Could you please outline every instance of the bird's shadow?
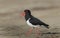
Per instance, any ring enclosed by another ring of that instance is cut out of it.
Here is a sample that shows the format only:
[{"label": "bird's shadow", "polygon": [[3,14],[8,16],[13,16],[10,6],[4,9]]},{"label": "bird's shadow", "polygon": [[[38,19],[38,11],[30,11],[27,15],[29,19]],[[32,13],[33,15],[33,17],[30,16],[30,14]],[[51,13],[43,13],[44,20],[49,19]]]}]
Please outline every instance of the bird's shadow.
[{"label": "bird's shadow", "polygon": [[[20,36],[23,37],[21,36],[26,34],[24,34],[25,32],[23,28],[23,27],[15,25],[11,25],[13,26],[7,26],[1,27],[4,29],[0,29],[0,31],[3,31],[0,35],[9,36]],[[43,32],[41,33],[43,38],[44,34],[46,38],[48,35],[48,37],[51,36],[51,35],[57,37],[54,35],[59,34],[60,34],[59,32],[47,32],[45,33]],[[33,32],[32,34],[34,34]]]},{"label": "bird's shadow", "polygon": [[60,32],[48,32],[46,33],[41,33],[44,34],[60,34]]}]

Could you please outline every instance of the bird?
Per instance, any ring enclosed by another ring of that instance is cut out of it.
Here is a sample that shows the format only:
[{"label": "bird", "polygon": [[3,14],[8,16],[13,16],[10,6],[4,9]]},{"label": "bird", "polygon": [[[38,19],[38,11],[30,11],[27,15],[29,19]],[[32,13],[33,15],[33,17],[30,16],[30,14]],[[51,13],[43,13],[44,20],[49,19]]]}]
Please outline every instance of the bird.
[{"label": "bird", "polygon": [[33,28],[36,28],[36,32],[38,32],[37,35],[39,32],[38,31],[38,27],[43,26],[47,28],[48,29],[49,29],[49,25],[45,23],[39,19],[35,17],[32,15],[30,10],[29,9],[25,9],[21,15],[25,17],[26,23],[31,27],[33,27],[31,28],[30,28],[28,32],[27,33],[28,36],[32,31],[32,29]]}]

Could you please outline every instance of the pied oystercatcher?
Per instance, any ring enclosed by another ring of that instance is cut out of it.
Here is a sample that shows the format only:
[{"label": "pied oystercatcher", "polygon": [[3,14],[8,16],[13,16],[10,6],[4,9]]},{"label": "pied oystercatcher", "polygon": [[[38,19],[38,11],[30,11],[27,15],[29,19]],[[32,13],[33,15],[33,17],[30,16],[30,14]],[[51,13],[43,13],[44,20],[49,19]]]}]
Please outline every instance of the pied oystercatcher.
[{"label": "pied oystercatcher", "polygon": [[[44,25],[43,26],[49,29],[49,25],[43,22],[37,18],[35,18],[35,17],[31,15],[31,11],[27,9],[25,10],[24,11],[21,15],[25,17],[26,23],[30,26],[34,28],[37,27]],[[27,35],[30,35],[32,31],[32,29],[31,27],[27,33]],[[36,32],[39,33],[38,30],[38,28],[36,28]]]}]

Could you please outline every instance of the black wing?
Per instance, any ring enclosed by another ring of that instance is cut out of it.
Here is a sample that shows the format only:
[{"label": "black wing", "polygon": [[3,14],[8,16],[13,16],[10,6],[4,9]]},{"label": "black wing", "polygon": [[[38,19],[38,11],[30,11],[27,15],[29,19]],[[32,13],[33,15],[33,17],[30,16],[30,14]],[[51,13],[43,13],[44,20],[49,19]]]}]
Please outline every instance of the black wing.
[{"label": "black wing", "polygon": [[41,26],[42,25],[49,29],[49,25],[47,24],[46,24],[40,20],[34,17],[32,17],[29,21],[31,24],[36,25],[40,25]]},{"label": "black wing", "polygon": [[34,25],[43,25],[44,23],[40,20],[34,17],[33,17],[29,20],[31,24],[32,23]]}]

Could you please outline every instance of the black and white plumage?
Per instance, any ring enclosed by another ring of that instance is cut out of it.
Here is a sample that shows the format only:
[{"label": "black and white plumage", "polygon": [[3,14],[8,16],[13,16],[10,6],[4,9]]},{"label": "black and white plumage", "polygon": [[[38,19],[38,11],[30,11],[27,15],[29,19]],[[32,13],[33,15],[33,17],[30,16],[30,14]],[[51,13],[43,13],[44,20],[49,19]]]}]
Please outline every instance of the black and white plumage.
[{"label": "black and white plumage", "polygon": [[49,26],[50,25],[46,24],[40,20],[31,15],[31,11],[29,10],[24,10],[25,14],[25,18],[28,25],[32,27],[36,27],[41,26],[43,25],[44,27],[49,28]]}]

